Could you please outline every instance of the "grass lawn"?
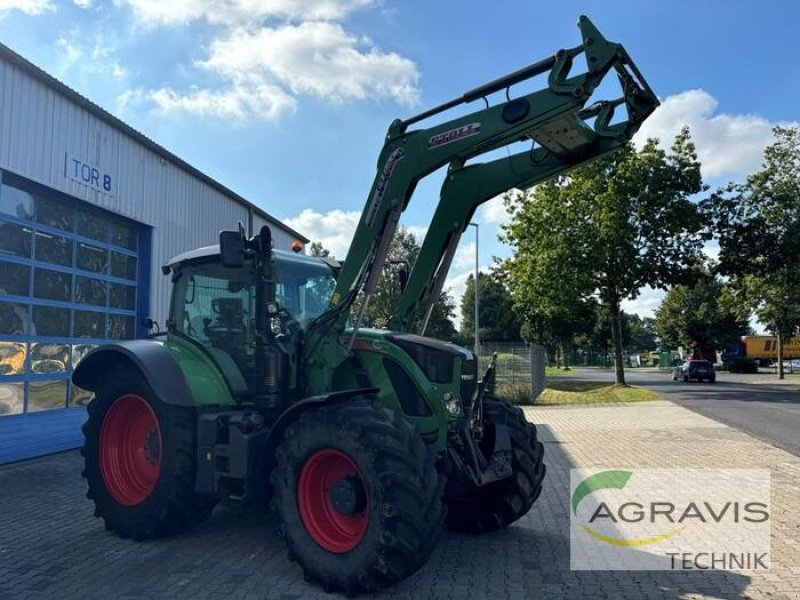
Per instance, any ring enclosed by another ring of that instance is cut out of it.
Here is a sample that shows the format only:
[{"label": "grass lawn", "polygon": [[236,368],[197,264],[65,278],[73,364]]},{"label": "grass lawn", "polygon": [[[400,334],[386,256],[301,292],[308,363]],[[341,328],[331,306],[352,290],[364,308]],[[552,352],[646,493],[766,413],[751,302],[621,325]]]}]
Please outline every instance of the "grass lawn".
[{"label": "grass lawn", "polygon": [[646,388],[635,386],[620,386],[603,382],[573,381],[552,381],[547,383],[547,388],[537,400],[535,405],[569,405],[626,402],[637,402],[661,399],[660,395]]},{"label": "grass lawn", "polygon": [[571,374],[571,370],[565,370],[557,367],[545,366],[545,375],[547,378],[556,377],[560,377],[567,376]]}]

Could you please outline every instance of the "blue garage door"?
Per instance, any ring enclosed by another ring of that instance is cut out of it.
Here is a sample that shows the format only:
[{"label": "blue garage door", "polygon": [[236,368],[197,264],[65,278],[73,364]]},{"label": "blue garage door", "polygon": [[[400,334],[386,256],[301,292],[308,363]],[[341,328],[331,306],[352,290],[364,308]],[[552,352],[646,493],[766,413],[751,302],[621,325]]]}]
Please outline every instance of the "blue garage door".
[{"label": "blue garage door", "polygon": [[147,282],[149,275],[149,232],[146,228],[84,203],[40,187],[5,173],[0,186],[0,464],[79,446],[81,441],[80,425],[85,419],[85,408],[91,394],[71,384],[70,373],[87,352],[106,340],[135,338],[140,317],[147,311],[147,289],[138,282]]}]

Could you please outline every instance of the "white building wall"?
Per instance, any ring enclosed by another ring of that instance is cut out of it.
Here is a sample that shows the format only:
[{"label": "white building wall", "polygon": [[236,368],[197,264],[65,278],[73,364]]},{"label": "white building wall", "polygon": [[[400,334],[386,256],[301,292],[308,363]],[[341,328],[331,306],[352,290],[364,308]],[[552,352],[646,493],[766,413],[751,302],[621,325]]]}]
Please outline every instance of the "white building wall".
[{"label": "white building wall", "polygon": [[[250,209],[134,139],[13,64],[0,59],[0,168],[152,227],[152,243],[150,313],[163,326],[170,282],[160,271],[160,266],[173,256],[190,249],[216,243],[220,229],[236,228],[240,222],[247,226]],[[111,193],[106,193],[67,177],[74,158],[94,167],[111,178]],[[288,249],[296,236],[254,212],[252,221],[254,232],[265,222],[272,226],[275,247]]]}]

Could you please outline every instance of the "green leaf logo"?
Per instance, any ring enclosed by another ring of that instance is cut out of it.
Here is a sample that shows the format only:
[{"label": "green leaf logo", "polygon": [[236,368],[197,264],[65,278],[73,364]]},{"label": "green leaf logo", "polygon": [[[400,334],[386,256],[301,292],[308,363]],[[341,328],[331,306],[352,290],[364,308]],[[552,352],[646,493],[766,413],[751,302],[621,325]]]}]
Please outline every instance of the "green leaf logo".
[{"label": "green leaf logo", "polygon": [[[571,503],[573,514],[577,515],[577,507],[584,498],[596,491],[604,489],[623,489],[631,478],[632,471],[610,470],[594,474],[583,480],[575,489],[572,494]],[[585,525],[581,525],[581,529],[598,541],[611,545],[625,547],[640,547],[654,544],[676,535],[681,531],[682,527],[677,528],[661,535],[646,538],[632,539],[618,538],[602,534]]]},{"label": "green leaf logo", "polygon": [[592,475],[583,480],[575,489],[573,493],[571,502],[573,513],[577,516],[577,507],[584,498],[596,491],[604,489],[623,489],[632,475],[631,471],[604,471],[599,473]]}]

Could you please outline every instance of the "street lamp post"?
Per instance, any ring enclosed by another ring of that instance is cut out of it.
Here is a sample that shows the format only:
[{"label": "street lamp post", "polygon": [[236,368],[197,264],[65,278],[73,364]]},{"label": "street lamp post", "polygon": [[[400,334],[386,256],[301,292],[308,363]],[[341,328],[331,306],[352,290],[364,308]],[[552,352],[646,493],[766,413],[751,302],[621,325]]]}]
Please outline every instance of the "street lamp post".
[{"label": "street lamp post", "polygon": [[476,246],[475,250],[474,295],[474,352],[477,360],[478,359],[480,347],[479,342],[479,291],[478,286],[479,264],[479,224],[471,222],[468,224],[475,227],[475,240]]}]

